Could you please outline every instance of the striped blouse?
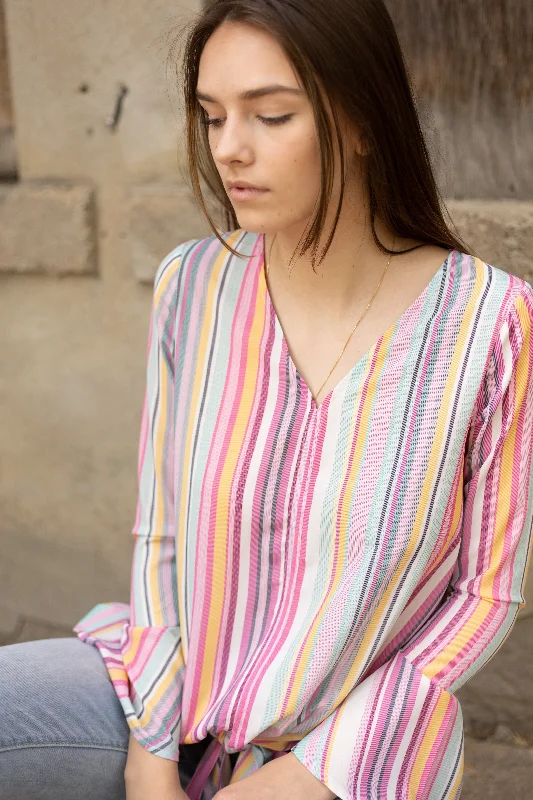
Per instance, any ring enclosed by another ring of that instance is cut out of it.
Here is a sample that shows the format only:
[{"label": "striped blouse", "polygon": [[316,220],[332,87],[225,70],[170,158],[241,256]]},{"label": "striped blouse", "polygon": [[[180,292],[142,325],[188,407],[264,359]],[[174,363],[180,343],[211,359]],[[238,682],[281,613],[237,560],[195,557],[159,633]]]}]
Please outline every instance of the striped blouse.
[{"label": "striped blouse", "polygon": [[264,235],[240,229],[220,234],[240,255],[234,255],[214,236],[181,244],[160,263],[155,282],[139,453],[139,487],[130,603],[100,603],[75,626],[78,637],[99,648],[134,736],[146,750],[179,762],[179,747],[213,736],[186,791],[192,800],[208,800],[221,788],[248,775],[288,750],[341,800],[449,800],[460,797],[464,762],[463,719],[456,691],[500,649],[525,602],[524,589],[532,546],[533,488],[533,291],[529,282],[452,249],[425,289],[318,405],[295,365],[268,290],[264,264]]}]

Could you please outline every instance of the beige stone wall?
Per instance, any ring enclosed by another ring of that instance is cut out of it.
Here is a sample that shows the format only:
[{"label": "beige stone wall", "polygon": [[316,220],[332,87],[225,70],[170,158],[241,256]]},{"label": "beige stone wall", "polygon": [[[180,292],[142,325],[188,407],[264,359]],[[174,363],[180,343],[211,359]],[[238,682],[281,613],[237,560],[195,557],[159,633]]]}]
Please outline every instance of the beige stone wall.
[{"label": "beige stone wall", "polygon": [[[181,240],[210,233],[181,194],[178,155],[180,128],[175,90],[166,72],[167,38],[177,20],[197,8],[194,3],[169,4],[166,0],[132,0],[110,3],[104,0],[6,0],[6,16],[21,185],[0,191],[0,270],[0,414],[3,420],[0,453],[0,542],[0,631],[11,628],[19,615],[68,627],[97,600],[127,597],[136,491],[137,440],[143,394],[147,328],[151,296],[150,284],[139,283],[139,271],[149,281],[160,259]],[[134,220],[146,180],[167,186],[166,234],[156,241],[141,242]],[[121,119],[114,132],[105,123],[112,114],[121,83],[128,86]],[[90,228],[94,234],[95,271],[91,269]],[[94,214],[89,213],[87,186],[93,189]],[[176,199],[172,231],[172,191]]]},{"label": "beige stone wall", "polygon": [[[174,26],[195,10],[196,2],[169,3],[164,0],[136,0],[110,3],[104,0],[5,0],[9,44],[13,106],[16,119],[21,179],[55,177],[63,179],[89,178],[99,183],[110,184],[142,179],[151,179],[176,172],[176,150],[180,121],[176,116],[177,95],[170,76],[165,75],[168,40]],[[113,113],[121,85],[127,86],[121,119],[114,132],[105,123]]]}]

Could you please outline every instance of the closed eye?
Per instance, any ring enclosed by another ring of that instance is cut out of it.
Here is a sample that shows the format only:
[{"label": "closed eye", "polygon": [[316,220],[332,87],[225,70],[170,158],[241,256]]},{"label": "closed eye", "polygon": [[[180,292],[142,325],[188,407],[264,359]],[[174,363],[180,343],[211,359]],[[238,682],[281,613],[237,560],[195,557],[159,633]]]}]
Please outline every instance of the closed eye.
[{"label": "closed eye", "polygon": [[[279,117],[273,117],[273,118],[258,116],[258,119],[262,122],[267,125],[280,125],[285,123],[289,121],[293,116],[293,114],[289,114]],[[206,126],[212,126],[215,128],[220,128],[223,122],[222,118],[218,118],[212,119],[205,118],[200,120],[201,123]]]}]

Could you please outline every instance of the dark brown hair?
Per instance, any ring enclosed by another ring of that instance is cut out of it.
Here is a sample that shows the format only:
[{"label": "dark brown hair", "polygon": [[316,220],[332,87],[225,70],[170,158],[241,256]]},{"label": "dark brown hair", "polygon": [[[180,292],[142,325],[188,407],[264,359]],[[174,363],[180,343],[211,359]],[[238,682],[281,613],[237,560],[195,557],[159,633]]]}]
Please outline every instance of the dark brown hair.
[{"label": "dark brown hair", "polygon": [[[344,175],[344,150],[338,111],[360,131],[366,144],[365,171],[374,241],[385,254],[391,252],[378,238],[375,227],[376,217],[384,222],[396,236],[468,252],[464,243],[445,220],[446,209],[437,187],[429,154],[417,113],[413,92],[395,28],[383,0],[211,0],[194,19],[187,33],[180,76],[184,100],[188,166],[194,194],[213,231],[228,250],[239,256],[221,237],[208,211],[201,189],[201,177],[221,206],[227,230],[238,229],[238,221],[211,154],[204,112],[196,97],[200,58],[208,38],[224,22],[246,23],[267,31],[279,42],[298,75],[314,109],[321,159],[321,190],[316,211],[300,249],[302,255],[311,247],[314,255],[323,230],[333,185],[334,152],[331,126],[321,92],[325,92],[331,105],[340,155],[341,174]],[[345,181],[342,177],[340,197],[333,226],[323,252],[324,256],[334,236],[343,201]]]}]

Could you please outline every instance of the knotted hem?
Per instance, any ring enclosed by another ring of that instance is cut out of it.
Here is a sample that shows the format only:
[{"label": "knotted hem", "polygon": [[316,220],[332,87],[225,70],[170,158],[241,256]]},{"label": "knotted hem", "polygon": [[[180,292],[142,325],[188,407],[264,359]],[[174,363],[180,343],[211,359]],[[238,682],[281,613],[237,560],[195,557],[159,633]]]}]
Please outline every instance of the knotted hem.
[{"label": "knotted hem", "polygon": [[271,760],[290,752],[290,743],[287,745],[288,749],[284,750],[271,749],[261,745],[250,743],[240,751],[234,765],[232,765],[231,754],[226,750],[224,742],[224,731],[218,737],[213,739],[207,747],[199,761],[191,779],[185,790],[189,800],[212,800],[216,793],[226,786],[251,775]]}]

